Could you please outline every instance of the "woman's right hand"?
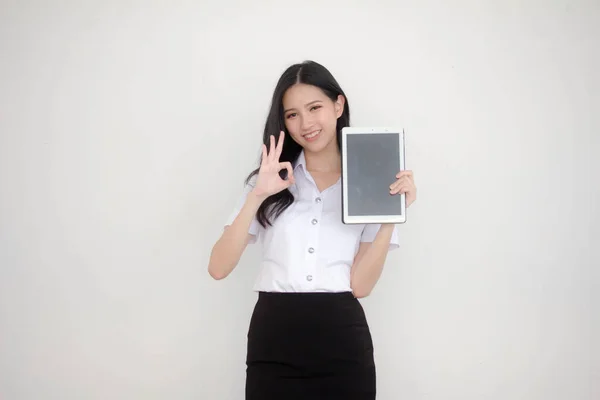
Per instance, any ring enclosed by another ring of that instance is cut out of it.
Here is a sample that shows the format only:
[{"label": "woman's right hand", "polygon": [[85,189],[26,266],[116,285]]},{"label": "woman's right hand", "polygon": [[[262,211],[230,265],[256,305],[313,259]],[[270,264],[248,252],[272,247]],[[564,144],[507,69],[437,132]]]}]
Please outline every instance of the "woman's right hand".
[{"label": "woman's right hand", "polygon": [[[254,194],[261,198],[265,199],[270,196],[288,188],[294,183],[293,169],[290,162],[278,162],[282,152],[285,133],[281,131],[277,146],[275,146],[275,138],[272,134],[270,137],[270,148],[268,152],[265,144],[262,145],[262,157],[257,179],[255,186],[253,190]],[[280,177],[279,172],[284,169],[287,169],[287,179],[285,180]]]}]

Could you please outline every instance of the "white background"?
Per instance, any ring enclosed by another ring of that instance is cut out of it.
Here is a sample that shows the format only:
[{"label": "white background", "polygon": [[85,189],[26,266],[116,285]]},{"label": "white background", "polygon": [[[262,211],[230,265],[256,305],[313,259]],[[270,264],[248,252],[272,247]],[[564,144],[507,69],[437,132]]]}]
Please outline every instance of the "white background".
[{"label": "white background", "polygon": [[212,281],[206,271],[209,252],[258,157],[263,126],[275,81],[289,64],[312,58],[330,69],[347,93],[354,125],[400,126],[406,129],[408,167],[414,170],[420,194],[401,230],[401,248],[390,255],[382,279],[373,294],[363,302],[375,338],[379,399],[599,400],[599,253],[590,246],[599,243],[598,148],[600,97],[600,3],[596,1],[301,1],[297,2],[167,1],[2,1],[0,5],[0,396],[1,400],[140,399],[243,399],[246,332],[256,296],[251,290],[259,259],[258,247],[250,247],[235,272],[223,282]]}]

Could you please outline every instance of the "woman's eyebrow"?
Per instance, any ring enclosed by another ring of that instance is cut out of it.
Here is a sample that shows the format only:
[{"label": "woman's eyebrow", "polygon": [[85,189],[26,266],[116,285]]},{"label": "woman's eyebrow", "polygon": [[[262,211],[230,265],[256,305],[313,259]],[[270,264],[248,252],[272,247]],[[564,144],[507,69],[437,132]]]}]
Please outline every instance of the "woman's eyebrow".
[{"label": "woman's eyebrow", "polygon": [[305,106],[309,106],[315,103],[320,102],[322,101],[320,100],[315,100],[313,101],[312,101],[306,104]]},{"label": "woman's eyebrow", "polygon": [[[306,104],[305,103],[305,107],[307,107],[315,103],[321,102],[323,100],[314,100],[310,102]],[[284,110],[284,113],[294,110],[294,108],[292,108]]]}]

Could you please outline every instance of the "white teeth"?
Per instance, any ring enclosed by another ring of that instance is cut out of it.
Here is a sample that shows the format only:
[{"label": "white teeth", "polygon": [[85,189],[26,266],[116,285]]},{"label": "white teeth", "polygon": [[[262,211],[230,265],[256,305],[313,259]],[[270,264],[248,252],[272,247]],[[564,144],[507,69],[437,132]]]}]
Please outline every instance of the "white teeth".
[{"label": "white teeth", "polygon": [[319,131],[317,131],[311,134],[305,136],[305,138],[309,139],[314,137],[318,135],[320,133],[320,129]]}]

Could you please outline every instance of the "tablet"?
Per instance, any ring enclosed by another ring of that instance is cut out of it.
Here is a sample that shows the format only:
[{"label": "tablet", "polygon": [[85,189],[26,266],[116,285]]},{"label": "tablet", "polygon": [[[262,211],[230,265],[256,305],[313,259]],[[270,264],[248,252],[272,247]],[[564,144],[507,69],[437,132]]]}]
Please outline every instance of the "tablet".
[{"label": "tablet", "polygon": [[373,128],[346,127],[342,129],[341,139],[342,165],[342,223],[347,224],[370,224],[393,223],[397,224],[406,222],[406,203],[405,194],[390,195],[389,186],[395,182],[397,173],[405,169],[405,159],[404,130],[389,128]]}]

